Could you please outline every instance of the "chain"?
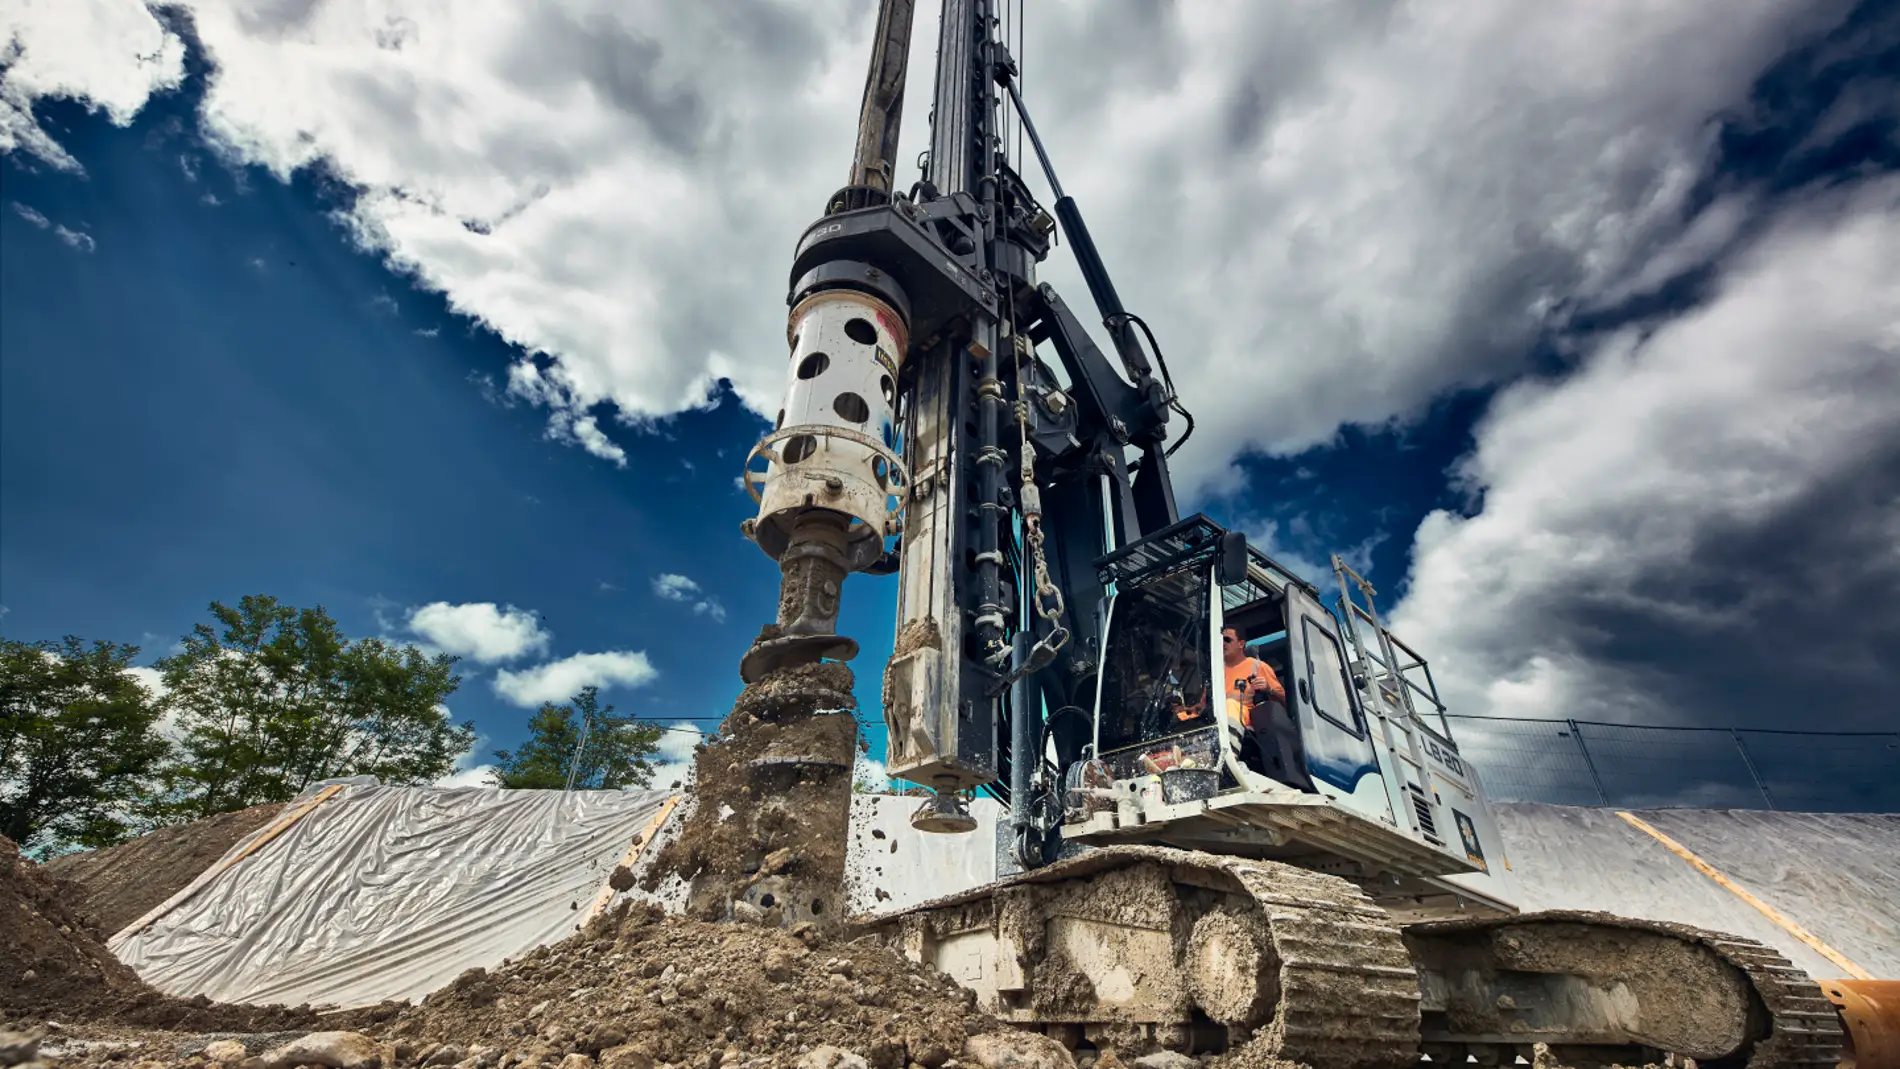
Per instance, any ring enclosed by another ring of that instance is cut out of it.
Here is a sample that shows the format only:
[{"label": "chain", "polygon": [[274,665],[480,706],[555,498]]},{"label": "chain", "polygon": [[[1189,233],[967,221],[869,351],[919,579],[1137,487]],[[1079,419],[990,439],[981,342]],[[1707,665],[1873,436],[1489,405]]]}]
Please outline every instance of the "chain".
[{"label": "chain", "polygon": [[1011,340],[1016,366],[1017,399],[1014,408],[1021,435],[1020,462],[1020,501],[1024,525],[1024,540],[1029,552],[1034,593],[1032,604],[1038,616],[1049,622],[1053,629],[1049,637],[1050,653],[1060,649],[1069,638],[1069,632],[1061,626],[1060,619],[1065,607],[1062,593],[1050,577],[1044,550],[1044,537],[1039,489],[1035,480],[1034,457],[1028,422],[1028,403],[1024,364],[1025,349],[1029,348],[1021,335],[1012,333]]}]

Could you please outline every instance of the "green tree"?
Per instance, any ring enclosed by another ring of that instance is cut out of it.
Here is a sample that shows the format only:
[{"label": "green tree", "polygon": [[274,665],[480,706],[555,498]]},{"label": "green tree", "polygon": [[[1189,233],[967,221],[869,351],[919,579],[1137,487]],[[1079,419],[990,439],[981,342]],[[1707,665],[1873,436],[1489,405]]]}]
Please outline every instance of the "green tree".
[{"label": "green tree", "polygon": [[261,803],[287,801],[314,781],[365,774],[393,783],[425,783],[445,775],[474,742],[474,726],[453,724],[441,703],[460,685],[450,655],[428,656],[412,646],[395,647],[379,639],[348,640],[323,608],[298,609],[266,596],[245,596],[235,608],[214,601],[209,608],[218,626],[200,623],[184,641],[182,652],[158,662],[183,734],[182,758],[169,770],[165,811],[186,820]]},{"label": "green tree", "polygon": [[157,730],[163,708],[127,671],[139,647],[65,637],[61,643],[0,640],[0,832],[26,848],[42,849],[64,845],[95,847],[120,841],[130,833],[138,800],[149,790],[153,775],[172,748]]},{"label": "green tree", "polygon": [[[496,786],[519,789],[565,789],[572,772],[574,789],[616,789],[628,786],[647,786],[652,773],[651,756],[656,752],[663,728],[631,719],[612,719],[613,706],[599,707],[597,687],[587,685],[564,706],[545,702],[530,720],[530,739],[515,751],[497,751]],[[576,768],[575,756],[578,749],[581,757]]]}]

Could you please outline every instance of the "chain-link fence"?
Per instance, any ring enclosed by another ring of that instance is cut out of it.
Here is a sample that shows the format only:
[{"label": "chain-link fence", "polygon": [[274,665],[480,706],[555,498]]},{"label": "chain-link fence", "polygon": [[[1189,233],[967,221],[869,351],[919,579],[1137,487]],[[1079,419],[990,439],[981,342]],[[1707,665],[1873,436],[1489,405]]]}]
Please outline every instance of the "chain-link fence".
[{"label": "chain-link fence", "polygon": [[1835,733],[1748,729],[1656,727],[1569,720],[1535,720],[1449,715],[1460,754],[1477,765],[1488,794],[1495,800],[1638,808],[1681,807],[1765,809],[1824,812],[1900,812],[1900,732]]}]

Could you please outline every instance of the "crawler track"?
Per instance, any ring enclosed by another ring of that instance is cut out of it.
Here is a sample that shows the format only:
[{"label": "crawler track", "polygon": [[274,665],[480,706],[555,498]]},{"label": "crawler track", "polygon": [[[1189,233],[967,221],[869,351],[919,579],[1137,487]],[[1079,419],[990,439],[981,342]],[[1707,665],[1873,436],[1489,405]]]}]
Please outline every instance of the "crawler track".
[{"label": "crawler track", "polygon": [[1254,1041],[1279,1058],[1315,1066],[1401,1066],[1417,1062],[1419,1045],[1418,980],[1406,949],[1389,917],[1349,882],[1291,867],[1191,854],[1178,862],[1229,875],[1250,895],[1265,917],[1279,970],[1278,985],[1281,996],[1270,1025]]},{"label": "crawler track", "polygon": [[1427,938],[1468,933],[1501,933],[1542,924],[1584,924],[1604,938],[1616,932],[1644,932],[1701,947],[1745,975],[1754,1007],[1765,1020],[1757,1023],[1751,1045],[1742,1052],[1745,1058],[1719,1062],[1754,1069],[1820,1069],[1837,1065],[1843,1043],[1839,1016],[1816,982],[1772,948],[1747,939],[1685,925],[1622,917],[1598,912],[1550,911],[1509,917],[1423,923],[1407,927],[1408,936]]},{"label": "crawler track", "polygon": [[[1403,928],[1349,881],[1284,864],[1150,846],[1096,849],[1016,877],[866,923],[869,930],[981,990],[992,1013],[1057,1034],[1140,1048],[1204,1049],[1209,1028],[1224,1030],[1225,1043],[1322,1069],[1396,1069],[1417,1064],[1421,1054],[1421,969],[1438,967],[1419,947],[1457,944],[1479,973],[1502,973],[1516,966],[1482,957],[1486,942],[1559,926],[1583,950],[1609,951],[1636,938],[1694,965],[1680,985],[1692,989],[1700,976],[1720,979],[1737,1014],[1721,1024],[1743,1038],[1729,1055],[1703,1063],[1749,1069],[1819,1069],[1837,1064],[1841,1040],[1838,1017],[1815,983],[1774,950],[1751,941],[1685,926],[1590,913],[1558,912],[1420,924]],[[1576,1033],[1565,1034],[1565,1020],[1543,1022],[1537,1035],[1488,1034],[1483,1027],[1450,1038],[1481,1060],[1526,1052],[1531,1042],[1576,1042],[1580,1049],[1668,1050],[1629,1038],[1608,1045],[1599,1022],[1575,1021]],[[1118,994],[1097,980],[1123,966],[1141,981]],[[1614,982],[1581,974],[1561,982],[1608,991]],[[1148,887],[1148,897],[1137,904],[1128,891]]]}]

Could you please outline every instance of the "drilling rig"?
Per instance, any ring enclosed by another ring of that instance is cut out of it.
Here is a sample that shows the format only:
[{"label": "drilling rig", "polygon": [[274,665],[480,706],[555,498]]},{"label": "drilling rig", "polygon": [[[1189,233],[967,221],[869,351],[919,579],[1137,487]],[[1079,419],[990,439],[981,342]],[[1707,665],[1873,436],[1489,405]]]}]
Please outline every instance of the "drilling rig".
[{"label": "drilling rig", "polygon": [[[882,688],[890,774],[935,789],[911,819],[918,829],[955,835],[976,827],[966,800],[981,789],[1008,806],[1008,877],[877,921],[882,937],[976,990],[988,1011],[1076,1046],[1203,1051],[1243,1046],[1325,1069],[1455,1061],[1506,1065],[1545,1043],[1570,1065],[1692,1056],[1699,1065],[1834,1066],[1842,1041],[1839,1018],[1815,983],[1769,947],[1712,932],[1601,914],[1516,912],[1508,859],[1476,768],[1458,752],[1424,660],[1381,623],[1370,586],[1337,556],[1338,613],[1316,587],[1203,515],[1179,516],[1168,464],[1194,427],[1153,331],[1124,304],[1022,101],[1017,19],[990,0],[943,0],[923,178],[901,193],[893,181],[912,17],[910,0],[883,0],[849,178],[797,241],[790,273],[785,407],[748,460],[745,481],[760,507],[744,531],[782,570],[778,625],[743,657],[743,679],[859,652],[836,628],[841,594],[850,574],[896,575],[899,618]],[[1284,680],[1284,701],[1242,708],[1221,675],[1227,635]],[[1076,259],[1107,347],[1037,271],[1060,239]],[[1042,205],[1008,152],[1012,138],[1031,145],[1055,204]]]}]

